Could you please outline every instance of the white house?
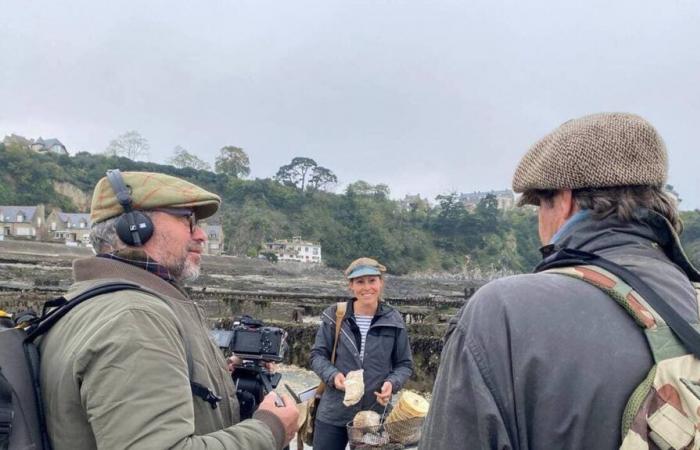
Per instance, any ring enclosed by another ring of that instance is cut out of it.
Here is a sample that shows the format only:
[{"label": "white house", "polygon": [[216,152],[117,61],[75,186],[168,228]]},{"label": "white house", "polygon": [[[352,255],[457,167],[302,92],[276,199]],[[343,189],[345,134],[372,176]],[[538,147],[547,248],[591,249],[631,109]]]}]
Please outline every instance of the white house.
[{"label": "white house", "polygon": [[272,253],[276,255],[279,261],[295,261],[309,263],[322,263],[322,258],[321,247],[320,243],[316,243],[302,240],[301,237],[294,237],[290,240],[276,240],[272,242],[263,243],[263,252]]}]

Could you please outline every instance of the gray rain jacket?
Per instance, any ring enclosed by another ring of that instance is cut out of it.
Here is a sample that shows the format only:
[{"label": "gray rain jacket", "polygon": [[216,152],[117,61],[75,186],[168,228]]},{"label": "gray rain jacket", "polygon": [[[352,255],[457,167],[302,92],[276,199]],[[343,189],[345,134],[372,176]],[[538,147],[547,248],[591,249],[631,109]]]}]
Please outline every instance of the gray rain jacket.
[{"label": "gray rain jacket", "polygon": [[[427,450],[488,449],[568,449],[617,449],[621,442],[621,418],[630,394],[645,377],[653,362],[644,334],[628,314],[601,290],[583,281],[557,274],[540,273],[514,276],[494,281],[481,288],[453,320],[447,336],[419,449]],[[666,220],[656,213],[638,211],[638,221],[624,222],[611,218],[597,221],[587,218],[571,227],[557,242],[557,246],[585,250],[612,260],[637,274],[688,321],[699,322],[694,290],[688,277],[700,278],[683,254],[675,234]]]},{"label": "gray rain jacket", "polygon": [[[353,304],[355,299],[348,301],[346,313],[342,323],[335,364],[330,362],[335,333],[335,319],[337,304],[328,308],[321,314],[322,323],[317,333],[310,360],[313,371],[327,384],[317,412],[317,417],[320,421],[337,426],[344,426],[361,410],[372,409],[380,413],[385,409],[377,403],[374,393],[380,390],[385,380],[392,383],[394,393],[400,390],[412,373],[413,365],[411,350],[405,325],[398,311],[381,301],[373,319],[366,339],[364,361],[360,359],[359,351],[361,339],[360,332],[354,318]],[[344,392],[334,388],[333,378],[340,372],[346,375],[349,371],[364,369],[365,394],[358,404],[348,407],[343,404]]]}]

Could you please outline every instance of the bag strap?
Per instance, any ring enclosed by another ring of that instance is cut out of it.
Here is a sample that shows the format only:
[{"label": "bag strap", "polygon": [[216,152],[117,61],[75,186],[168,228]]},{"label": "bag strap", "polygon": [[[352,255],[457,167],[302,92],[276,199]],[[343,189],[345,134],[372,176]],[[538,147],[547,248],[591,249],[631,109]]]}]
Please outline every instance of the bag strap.
[{"label": "bag strap", "polygon": [[[341,329],[342,321],[345,315],[347,304],[344,302],[338,302],[337,304],[335,320],[335,333],[334,342],[331,359],[331,363],[335,365],[337,346],[339,339]],[[316,391],[315,398],[320,398],[325,389],[326,385],[325,381],[321,381],[318,386]]]},{"label": "bag strap", "polygon": [[[342,321],[345,315],[347,307],[347,302],[339,302],[336,304],[335,329],[335,333],[334,342],[331,359],[332,364],[335,364],[337,346],[341,329]],[[313,417],[309,414],[306,415],[305,421],[300,428],[297,434],[297,448],[300,449],[304,447],[304,444],[301,430],[305,427],[313,427],[314,423],[307,423],[307,421],[314,420],[315,416]],[[309,400],[306,407],[308,412],[308,408],[312,408],[311,403],[319,401],[323,392],[324,392],[326,386],[325,382],[320,381],[313,399]]]},{"label": "bag strap", "polygon": [[618,277],[636,291],[665,322],[686,349],[700,359],[700,333],[671,306],[665,301],[646,283],[634,273],[623,267],[598,255],[574,249],[561,249],[543,260],[535,269],[535,273],[550,269],[583,265],[594,265],[604,269]]},{"label": "bag strap", "polygon": [[335,364],[337,346],[341,329],[342,321],[345,315],[346,311],[347,303],[343,302],[337,302],[336,316],[335,333],[334,343],[331,360],[332,363]]}]

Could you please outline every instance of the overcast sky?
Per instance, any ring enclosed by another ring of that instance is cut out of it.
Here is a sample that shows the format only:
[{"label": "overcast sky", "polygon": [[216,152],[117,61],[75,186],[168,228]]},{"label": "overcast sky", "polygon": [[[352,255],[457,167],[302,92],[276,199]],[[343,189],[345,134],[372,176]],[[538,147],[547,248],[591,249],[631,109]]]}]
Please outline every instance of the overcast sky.
[{"label": "overcast sky", "polygon": [[71,151],[102,152],[112,138],[129,130],[137,130],[151,143],[151,161],[164,162],[179,144],[212,164],[220,146],[239,145],[250,155],[252,177],[269,177],[295,156],[306,156],[337,173],[342,185],[359,180],[390,185],[393,197],[419,193],[430,198],[441,193],[509,188],[513,169],[530,144],[569,118],[602,111],[631,111],[650,119],[664,138],[670,154],[670,180],[683,199],[682,209],[700,208],[700,4],[697,0],[475,1],[218,1],[214,2],[136,1],[49,1],[3,0],[0,33],[0,137],[13,132],[28,137],[58,137]]}]

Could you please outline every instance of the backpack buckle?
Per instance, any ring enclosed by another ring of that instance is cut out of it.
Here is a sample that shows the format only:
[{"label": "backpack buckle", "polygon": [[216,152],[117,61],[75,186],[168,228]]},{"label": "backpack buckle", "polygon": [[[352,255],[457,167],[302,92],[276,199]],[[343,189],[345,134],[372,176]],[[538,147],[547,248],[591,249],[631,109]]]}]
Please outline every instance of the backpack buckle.
[{"label": "backpack buckle", "polygon": [[217,395],[216,393],[209,388],[202,385],[196,382],[190,382],[191,388],[194,395],[209,403],[213,410],[217,408],[218,404],[222,399],[222,397]]},{"label": "backpack buckle", "polygon": [[211,405],[212,409],[216,409],[218,405],[218,404],[222,399],[221,395],[220,397],[210,389],[208,389],[207,396],[203,399]]}]

